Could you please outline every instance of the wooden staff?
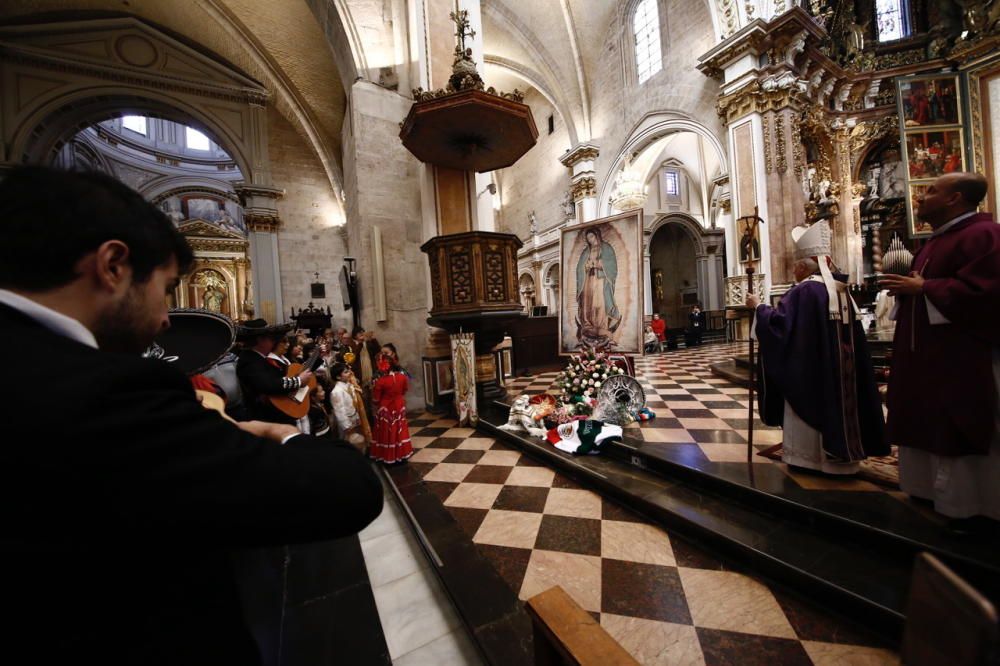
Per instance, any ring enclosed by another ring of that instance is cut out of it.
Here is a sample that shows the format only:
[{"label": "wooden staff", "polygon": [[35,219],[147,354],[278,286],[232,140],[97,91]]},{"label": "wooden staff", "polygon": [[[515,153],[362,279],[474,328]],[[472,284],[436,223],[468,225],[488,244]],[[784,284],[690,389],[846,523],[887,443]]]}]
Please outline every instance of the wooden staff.
[{"label": "wooden staff", "polygon": [[[749,397],[748,416],[747,457],[748,468],[752,479],[753,474],[752,459],[754,450],[753,445],[755,374],[755,349],[753,336],[748,334],[749,366],[749,380],[748,393]],[[736,224],[746,223],[750,242],[745,259],[747,282],[747,296],[754,293],[753,278],[755,272],[753,243],[756,233],[757,225],[765,222],[758,216],[758,207],[755,206],[753,215],[740,217]],[[750,331],[752,332],[756,313],[755,309],[750,312]]]}]

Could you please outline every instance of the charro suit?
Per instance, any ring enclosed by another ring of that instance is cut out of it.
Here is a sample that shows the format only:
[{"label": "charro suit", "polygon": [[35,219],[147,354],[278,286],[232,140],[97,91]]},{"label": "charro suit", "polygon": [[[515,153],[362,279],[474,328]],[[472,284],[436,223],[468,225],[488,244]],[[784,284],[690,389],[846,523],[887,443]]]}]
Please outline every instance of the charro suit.
[{"label": "charro suit", "polygon": [[355,533],[379,514],[383,491],[369,464],[353,448],[300,435],[281,445],[249,435],[198,404],[188,379],[162,361],[102,352],[50,330],[19,311],[0,304],[0,340],[6,349],[20,348],[27,340],[45,353],[9,356],[0,394],[0,421],[5,429],[0,450],[0,582],[9,619],[2,624],[0,636],[10,663],[62,663],[95,657],[103,664],[256,664],[261,659],[243,620],[229,557],[234,549],[332,538]]}]

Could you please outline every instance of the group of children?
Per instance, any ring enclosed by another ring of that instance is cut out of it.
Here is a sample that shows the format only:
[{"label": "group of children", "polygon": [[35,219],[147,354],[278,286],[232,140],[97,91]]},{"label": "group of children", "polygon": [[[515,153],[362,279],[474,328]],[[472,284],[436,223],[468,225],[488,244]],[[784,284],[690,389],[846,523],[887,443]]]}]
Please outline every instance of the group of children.
[{"label": "group of children", "polygon": [[[334,339],[332,331],[327,331],[323,338],[315,342],[297,337],[289,341],[292,362],[300,362],[309,355],[313,345],[318,346],[321,363],[316,369],[317,389],[311,393],[310,426],[312,434],[332,436],[335,427],[337,438],[346,441],[374,459],[387,464],[404,463],[413,453],[408,427],[405,399],[409,384],[408,375],[400,365],[397,351],[394,344],[372,345],[373,338],[362,331],[353,337],[357,345]],[[365,376],[371,367],[370,377],[358,377],[355,370],[363,367]],[[368,355],[368,363],[361,363],[360,355]]]}]

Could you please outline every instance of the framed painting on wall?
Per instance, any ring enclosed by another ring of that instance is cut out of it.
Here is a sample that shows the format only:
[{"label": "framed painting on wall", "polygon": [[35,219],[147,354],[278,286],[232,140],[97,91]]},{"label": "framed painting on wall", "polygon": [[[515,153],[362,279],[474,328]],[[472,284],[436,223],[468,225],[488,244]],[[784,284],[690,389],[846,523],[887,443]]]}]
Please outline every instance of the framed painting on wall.
[{"label": "framed painting on wall", "polygon": [[562,229],[560,239],[560,266],[564,284],[560,291],[559,326],[559,354],[572,354],[584,348],[604,349],[618,353],[642,354],[643,289],[642,212],[637,210]]},{"label": "framed painting on wall", "polygon": [[948,173],[966,171],[967,165],[962,89],[957,75],[949,74],[900,77],[896,79],[901,141],[906,178],[908,231],[911,238],[930,236],[932,227],[916,218],[918,199],[937,178]]},{"label": "framed painting on wall", "polygon": [[898,89],[901,111],[900,116],[905,128],[944,125],[957,125],[962,124],[958,77],[954,75],[909,77],[901,80]]}]

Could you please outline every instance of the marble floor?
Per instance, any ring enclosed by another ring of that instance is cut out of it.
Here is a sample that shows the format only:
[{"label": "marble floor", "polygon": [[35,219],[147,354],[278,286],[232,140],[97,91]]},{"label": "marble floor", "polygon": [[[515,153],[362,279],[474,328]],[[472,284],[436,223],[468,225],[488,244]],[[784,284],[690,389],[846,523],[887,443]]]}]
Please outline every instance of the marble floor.
[{"label": "marble floor", "polygon": [[[657,416],[651,422],[630,424],[625,434],[645,442],[656,443],[675,457],[694,463],[746,464],[748,417],[748,390],[712,374],[708,365],[747,351],[745,342],[713,344],[676,350],[636,358],[636,377],[644,389],[648,406]],[[862,478],[838,479],[794,472],[783,463],[755,454],[751,459],[755,465],[770,465],[782,470],[796,485],[806,490],[879,492],[889,492],[905,498],[893,488],[876,484]],[[554,385],[558,370],[510,380],[506,386],[513,398],[523,392],[559,394]],[[755,415],[754,426],[754,448],[759,452],[781,442],[782,430],[764,425]]]},{"label": "marble floor", "polygon": [[387,487],[383,513],[358,535],[369,581],[391,661],[396,666],[430,666],[435,665],[478,666],[483,663],[431,568],[432,564],[418,544],[403,512],[392,492]]},{"label": "marble floor", "polygon": [[[588,490],[499,441],[428,413],[411,420],[411,436],[418,451],[407,465],[440,500],[472,542],[522,600],[555,585],[560,585],[643,664],[785,664],[898,664],[894,651],[844,618],[837,617],[767,583]],[[737,431],[736,416],[690,414],[684,410],[737,410],[731,395],[703,377],[691,375],[691,389],[713,393],[684,393],[704,398],[657,400],[668,437],[680,437],[673,431]],[[679,396],[681,387],[657,386],[668,382],[646,381],[658,397]],[[701,442],[690,435],[689,443],[730,444],[726,439]],[[725,402],[725,406],[704,406],[712,402]]]}]

